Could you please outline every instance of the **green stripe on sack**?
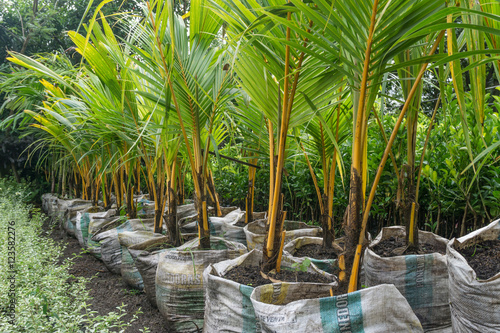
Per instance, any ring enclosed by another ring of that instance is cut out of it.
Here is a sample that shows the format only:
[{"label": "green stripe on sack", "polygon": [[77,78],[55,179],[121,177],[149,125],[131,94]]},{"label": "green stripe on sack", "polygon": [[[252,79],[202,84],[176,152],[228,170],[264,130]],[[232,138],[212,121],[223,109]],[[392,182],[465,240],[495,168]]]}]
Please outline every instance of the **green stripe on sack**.
[{"label": "green stripe on sack", "polygon": [[309,258],[313,264],[314,263],[320,270],[333,274],[336,268],[338,267],[336,259],[325,259],[323,260],[319,259]]},{"label": "green stripe on sack", "polygon": [[405,296],[408,302],[413,309],[416,309],[424,307],[430,307],[433,302],[433,289],[432,268],[434,259],[432,254],[428,254],[424,255],[407,255],[405,259],[406,261],[405,288]]},{"label": "green stripe on sack", "polygon": [[361,301],[361,295],[360,291],[355,292],[334,297],[320,298],[320,313],[323,331],[325,333],[343,333],[347,332],[358,333],[364,333],[363,315]]},{"label": "green stripe on sack", "polygon": [[74,224],[73,223],[69,217],[67,219],[67,225],[66,223],[68,231],[70,230],[74,230],[75,228]]},{"label": "green stripe on sack", "polygon": [[243,319],[242,328],[242,332],[249,333],[256,332],[256,323],[255,312],[252,304],[250,298],[251,293],[253,292],[254,288],[249,286],[240,284],[239,289],[242,295],[242,315]]},{"label": "green stripe on sack", "polygon": [[84,213],[80,220],[80,223],[82,236],[84,243],[87,243],[88,235],[88,231],[90,220],[90,218],[89,213]]}]

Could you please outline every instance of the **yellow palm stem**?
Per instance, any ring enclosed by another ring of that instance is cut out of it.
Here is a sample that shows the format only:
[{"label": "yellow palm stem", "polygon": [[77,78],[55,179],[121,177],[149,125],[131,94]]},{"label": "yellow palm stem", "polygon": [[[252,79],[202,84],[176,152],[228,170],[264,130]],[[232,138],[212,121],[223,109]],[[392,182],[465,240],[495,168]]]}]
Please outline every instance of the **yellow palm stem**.
[{"label": "yellow palm stem", "polygon": [[[285,47],[285,69],[283,101],[283,106],[279,141],[278,158],[278,163],[276,169],[276,174],[274,186],[273,200],[271,204],[269,218],[268,217],[269,224],[269,228],[267,242],[267,251],[268,257],[271,257],[274,247],[274,241],[276,229],[276,221],[278,210],[278,206],[280,194],[281,182],[281,175],[284,164],[284,158],[286,141],[286,137],[288,130],[288,121],[289,117],[288,113],[289,93],[289,82],[290,60],[290,47],[287,43]],[[291,32],[290,28],[287,26],[286,36],[286,40],[289,41]],[[289,22],[291,18],[291,12],[288,12],[287,19]]]},{"label": "yellow palm stem", "polygon": [[281,241],[280,250],[278,256],[276,267],[276,271],[279,272],[280,272],[282,257],[284,244],[286,231],[282,231],[282,237]]},{"label": "yellow palm stem", "polygon": [[414,246],[415,244],[414,234],[415,216],[415,202],[412,202],[411,211],[410,225],[409,234],[409,238],[408,243],[409,241],[409,246]]},{"label": "yellow palm stem", "polygon": [[[396,123],[388,143],[386,147],[371,189],[370,195],[364,211],[361,230],[359,239],[358,246],[362,246],[364,242],[367,223],[370,209],[375,195],[376,189],[389,154],[389,152],[396,137],[397,133],[410,104],[427,67],[428,63],[424,63],[421,68],[419,73],[407,98]],[[353,265],[353,273],[359,271],[359,266],[361,253],[356,252],[356,253]],[[357,290],[357,274],[352,274],[350,281],[349,290]],[[442,31],[437,38],[432,49],[429,53],[431,56],[435,52],[443,36],[445,31]]]}]

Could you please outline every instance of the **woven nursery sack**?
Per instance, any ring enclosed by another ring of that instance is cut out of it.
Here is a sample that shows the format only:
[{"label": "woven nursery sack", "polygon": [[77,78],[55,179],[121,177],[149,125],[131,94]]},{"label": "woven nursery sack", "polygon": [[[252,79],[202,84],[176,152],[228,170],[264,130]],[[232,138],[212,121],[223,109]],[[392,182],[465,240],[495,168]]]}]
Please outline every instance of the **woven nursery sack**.
[{"label": "woven nursery sack", "polygon": [[174,332],[191,332],[195,333],[203,327],[204,308],[203,271],[209,264],[235,258],[246,252],[246,248],[240,243],[232,242],[216,237],[211,237],[211,250],[199,250],[199,239],[194,239],[173,250],[166,251],[160,254],[156,275],[156,298],[158,309]]},{"label": "woven nursery sack", "polygon": [[[244,228],[248,250],[256,249],[262,250],[265,237],[266,237],[266,225],[267,219],[261,219],[247,224]],[[320,235],[322,231],[321,227],[311,226],[303,222],[285,220],[284,224],[285,236],[285,244],[298,237],[307,236],[315,237]]]},{"label": "woven nursery sack", "polygon": [[500,218],[486,226],[458,239],[452,239],[447,246],[447,253],[449,277],[449,285],[451,313],[453,332],[459,333],[478,332],[500,332],[500,272],[486,280],[482,280],[478,279],[475,272],[469,265],[466,260],[457,250],[473,245],[481,241],[496,240],[500,240]]},{"label": "woven nursery sack", "polygon": [[[198,232],[198,214],[195,210],[194,214],[191,210],[191,215],[186,215],[179,219],[178,217],[178,222],[180,229],[183,234],[190,234]],[[208,222],[210,230],[210,234],[213,236],[222,236],[222,226],[224,217],[220,218],[218,217],[208,216]],[[212,207],[208,207],[207,210],[209,215],[212,215],[216,210]]]},{"label": "woven nursery sack", "polygon": [[57,199],[57,212],[56,214],[57,218],[62,218],[62,225],[64,230],[72,237],[76,237],[75,231],[76,219],[77,212],[83,210],[92,206],[92,202],[88,200],[77,199],[73,199],[69,200]]},{"label": "woven nursery sack", "polygon": [[[222,234],[224,238],[233,241],[239,242],[247,246],[246,236],[244,230],[244,226],[238,226],[237,224],[245,221],[246,212],[239,209],[238,208],[237,213],[234,211],[230,214],[237,214],[238,219],[233,219],[222,224]],[[262,219],[266,217],[267,212],[254,212],[253,215],[254,219]],[[230,216],[229,213],[226,217]]]},{"label": "woven nursery sack", "polygon": [[232,241],[238,242],[244,244],[246,247],[246,240],[244,235],[243,228],[234,225],[239,222],[244,215],[244,212],[240,211],[242,210],[238,208],[232,211],[223,217],[222,218],[212,217],[210,219],[212,223],[220,221],[221,223],[220,228],[221,226],[221,235],[226,239]]},{"label": "woven nursery sack", "polygon": [[96,219],[99,219],[110,222],[116,214],[116,210],[113,209],[106,211],[102,207],[99,206],[95,207],[89,207],[82,211],[77,212],[76,218],[75,233],[77,239],[81,247],[85,249],[87,248],[87,246],[89,235],[89,226],[92,221]]},{"label": "woven nursery sack", "polygon": [[56,206],[57,198],[57,196],[56,196],[51,193],[46,193],[42,195],[42,208],[44,212],[48,215],[51,215],[53,210],[53,207]]},{"label": "woven nursery sack", "polygon": [[142,195],[135,199],[135,200],[137,207],[137,217],[144,218],[154,218],[155,212],[155,202],[150,200],[149,200],[147,195]]},{"label": "woven nursery sack", "polygon": [[[302,247],[311,244],[322,245],[323,241],[322,237],[312,237],[304,236],[292,240],[285,245],[283,249],[285,255],[291,256],[299,262],[302,262],[306,257],[296,257],[295,252]],[[335,273],[338,269],[338,258],[330,259],[317,259],[308,257],[313,264],[320,269],[328,273]],[[336,239],[335,242],[337,245],[343,243],[343,238],[339,239]]]},{"label": "woven nursery sack", "polygon": [[256,287],[251,296],[251,300],[263,332],[272,333],[310,332],[319,333],[348,332],[357,333],[424,332],[421,325],[405,298],[401,294],[393,285],[381,285],[342,295],[331,297],[329,295],[330,286],[318,284],[313,286],[299,283],[278,283]]},{"label": "woven nursery sack", "polygon": [[238,206],[230,206],[226,207],[220,207],[222,217],[226,216],[230,213],[240,208],[236,207]]},{"label": "woven nursery sack", "polygon": [[58,210],[58,199],[57,195],[51,194],[49,195],[47,199],[47,214],[52,217],[54,217]]},{"label": "woven nursery sack", "polygon": [[[363,262],[365,274],[365,280],[364,284],[368,287],[384,284],[394,284],[401,293],[407,300],[426,331],[449,329],[451,322],[449,303],[448,272],[446,261],[446,255],[437,252],[419,255],[405,255],[390,257],[381,257],[371,249],[382,241],[391,238],[405,239],[405,228],[401,226],[392,227],[384,228],[365,251]],[[419,243],[432,245],[437,250],[445,251],[448,240],[430,232],[419,231]]]},{"label": "woven nursery sack", "polygon": [[178,221],[188,216],[192,216],[197,214],[197,212],[194,203],[190,203],[192,204],[188,204],[177,206],[176,215]]},{"label": "woven nursery sack", "polygon": [[144,286],[143,279],[139,271],[136,266],[136,260],[132,256],[128,248],[134,245],[142,243],[146,241],[164,237],[163,235],[148,231],[126,231],[118,234],[119,242],[121,246],[121,253],[122,255],[120,268],[122,277],[126,284],[134,289],[143,290]]},{"label": "woven nursery sack", "polygon": [[127,249],[135,262],[135,266],[138,270],[142,278],[144,287],[144,291],[148,299],[153,306],[157,308],[156,299],[156,286],[155,288],[156,272],[160,253],[167,251],[166,248],[156,250],[159,246],[159,245],[168,243],[169,237],[167,236],[161,236],[163,237],[154,238],[131,246]]},{"label": "woven nursery sack", "polygon": [[122,251],[118,236],[120,233],[128,231],[148,231],[153,232],[153,227],[154,219],[138,219],[126,220],[124,223],[120,218],[103,226],[96,234],[92,236],[92,240],[100,243],[101,251],[101,259],[110,272],[117,274],[121,274],[121,269]]},{"label": "woven nursery sack", "polygon": [[103,218],[95,218],[91,217],[88,226],[87,247],[87,251],[95,257],[101,260],[101,244],[97,241],[93,240],[93,236],[99,232],[101,232],[103,227],[110,224],[114,222],[114,225],[117,226],[123,223],[123,218],[115,216],[116,212],[115,208],[109,211],[109,217]]},{"label": "woven nursery sack", "polygon": [[[203,332],[207,333],[214,332],[236,333],[240,332],[251,333],[257,333],[261,332],[260,325],[256,318],[255,313],[250,297],[255,287],[244,285],[226,278],[225,275],[233,269],[239,266],[253,266],[257,272],[260,270],[260,263],[263,255],[261,251],[255,249],[250,252],[243,255],[237,258],[209,265],[204,272],[203,278],[205,290],[205,305],[204,328]],[[311,264],[307,269],[308,272],[320,274],[330,279],[332,282],[329,286],[336,285],[336,278],[332,275],[328,274]],[[282,256],[281,268],[285,267],[292,268],[295,262],[292,257]]]}]

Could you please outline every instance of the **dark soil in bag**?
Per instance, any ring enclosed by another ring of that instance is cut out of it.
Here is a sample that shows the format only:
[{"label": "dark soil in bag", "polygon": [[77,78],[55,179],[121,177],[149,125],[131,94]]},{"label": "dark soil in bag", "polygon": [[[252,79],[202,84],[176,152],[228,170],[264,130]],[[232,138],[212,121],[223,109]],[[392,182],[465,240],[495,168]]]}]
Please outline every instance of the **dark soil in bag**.
[{"label": "dark soil in bag", "polygon": [[433,253],[438,253],[446,255],[446,248],[439,246],[439,247],[432,244],[420,242],[418,251],[405,251],[407,245],[405,238],[401,237],[390,237],[384,240],[373,246],[372,250],[378,255],[382,257],[393,257],[403,255],[417,255]]},{"label": "dark soil in bag", "polygon": [[457,250],[467,261],[469,265],[476,273],[477,279],[486,280],[494,276],[500,272],[500,240],[490,240],[476,243],[476,244],[466,248]]},{"label": "dark soil in bag", "polygon": [[331,248],[324,249],[321,245],[317,244],[308,244],[296,249],[293,255],[295,257],[307,257],[317,259],[337,259],[338,257],[336,253],[335,249]]},{"label": "dark soil in bag", "polygon": [[[246,285],[253,287],[257,287],[261,285],[273,283],[274,282],[262,276],[260,271],[260,267],[252,266],[239,266],[232,269],[224,275],[224,278]],[[324,276],[319,274],[285,269],[281,269],[280,273],[268,273],[267,276],[275,280],[290,282],[328,283],[334,282]]]}]

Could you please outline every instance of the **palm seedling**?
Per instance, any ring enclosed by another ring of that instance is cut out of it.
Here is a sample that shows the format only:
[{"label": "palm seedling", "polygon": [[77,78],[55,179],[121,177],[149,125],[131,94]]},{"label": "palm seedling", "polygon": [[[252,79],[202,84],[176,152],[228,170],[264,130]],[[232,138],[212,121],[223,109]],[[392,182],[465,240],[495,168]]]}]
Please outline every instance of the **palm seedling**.
[{"label": "palm seedling", "polygon": [[[301,139],[298,133],[295,137],[299,140],[298,144],[303,152],[313,181],[320,205],[320,222],[323,229],[323,242],[322,246],[330,249],[335,238],[333,206],[334,200],[334,192],[337,166],[339,166],[340,175],[342,176],[342,162],[338,145],[345,141],[349,135],[348,120],[346,113],[346,104],[340,103],[333,107],[324,115],[319,114],[304,126],[305,138]],[[319,161],[321,167],[323,182],[322,192],[311,161],[310,156]]]},{"label": "palm seedling", "polygon": [[[454,10],[445,8],[444,2],[425,1],[337,1],[332,4],[322,1],[313,1],[313,7],[298,0],[291,0],[294,10],[301,12],[315,22],[315,26],[320,28],[306,36],[315,43],[316,56],[335,70],[342,71],[345,75],[353,106],[353,136],[349,204],[344,224],[346,237],[345,261],[347,271],[353,268],[350,278],[350,291],[357,289],[357,271],[364,241],[368,214],[379,179],[398,129],[414,95],[426,67],[426,63],[431,59],[444,32],[436,36],[435,32],[444,29],[440,26],[447,12]],[[368,200],[365,205],[364,194],[367,179],[362,175],[366,175],[366,161],[367,127],[369,115],[378,94],[384,75],[399,68],[408,67],[408,62],[394,64],[393,59],[418,43],[424,38],[428,38],[428,43],[434,45],[428,56],[420,59],[413,64],[420,64],[420,71],[415,80],[386,149]]]},{"label": "palm seedling", "polygon": [[[287,153],[287,138],[289,130],[309,121],[316,113],[324,111],[324,107],[333,99],[334,89],[330,83],[337,77],[324,75],[318,60],[309,56],[308,52],[310,45],[308,39],[294,33],[302,27],[308,31],[314,23],[297,13],[292,14],[286,8],[282,8],[269,17],[261,17],[264,11],[259,2],[241,4],[237,1],[225,1],[223,5],[213,3],[214,10],[228,25],[227,31],[234,53],[234,69],[243,90],[261,111],[265,117],[269,139],[270,189],[266,239],[264,244],[263,271],[269,271],[279,267],[279,260],[284,239],[283,234],[283,226],[286,214],[283,210],[283,198],[281,190],[284,164]],[[272,1],[267,4],[278,6],[280,2]],[[278,21],[287,21],[289,27]]]},{"label": "palm seedling", "polygon": [[187,28],[182,18],[173,13],[173,1],[162,2],[156,1],[148,5],[147,16],[147,25],[150,33],[148,59],[150,68],[154,69],[159,80],[165,88],[164,100],[167,108],[174,110],[181,131],[189,166],[194,184],[199,220],[199,234],[201,248],[210,248],[210,233],[207,206],[207,196],[211,194],[216,197],[214,191],[208,192],[209,166],[209,153],[212,148],[217,150],[216,131],[220,128],[216,122],[226,102],[234,92],[231,88],[229,71],[224,69],[226,64],[226,57],[223,49],[217,46],[217,36],[222,26],[221,21],[207,9],[204,1],[191,2],[190,23]]},{"label": "palm seedling", "polygon": [[227,118],[231,121],[230,126],[233,136],[241,140],[242,146],[242,150],[246,153],[248,164],[248,187],[247,194],[245,198],[245,223],[247,224],[253,221],[255,186],[257,168],[257,164],[262,160],[266,159],[269,148],[268,135],[261,129],[266,128],[266,119],[255,103],[242,91],[242,96],[230,105],[234,108]]}]

